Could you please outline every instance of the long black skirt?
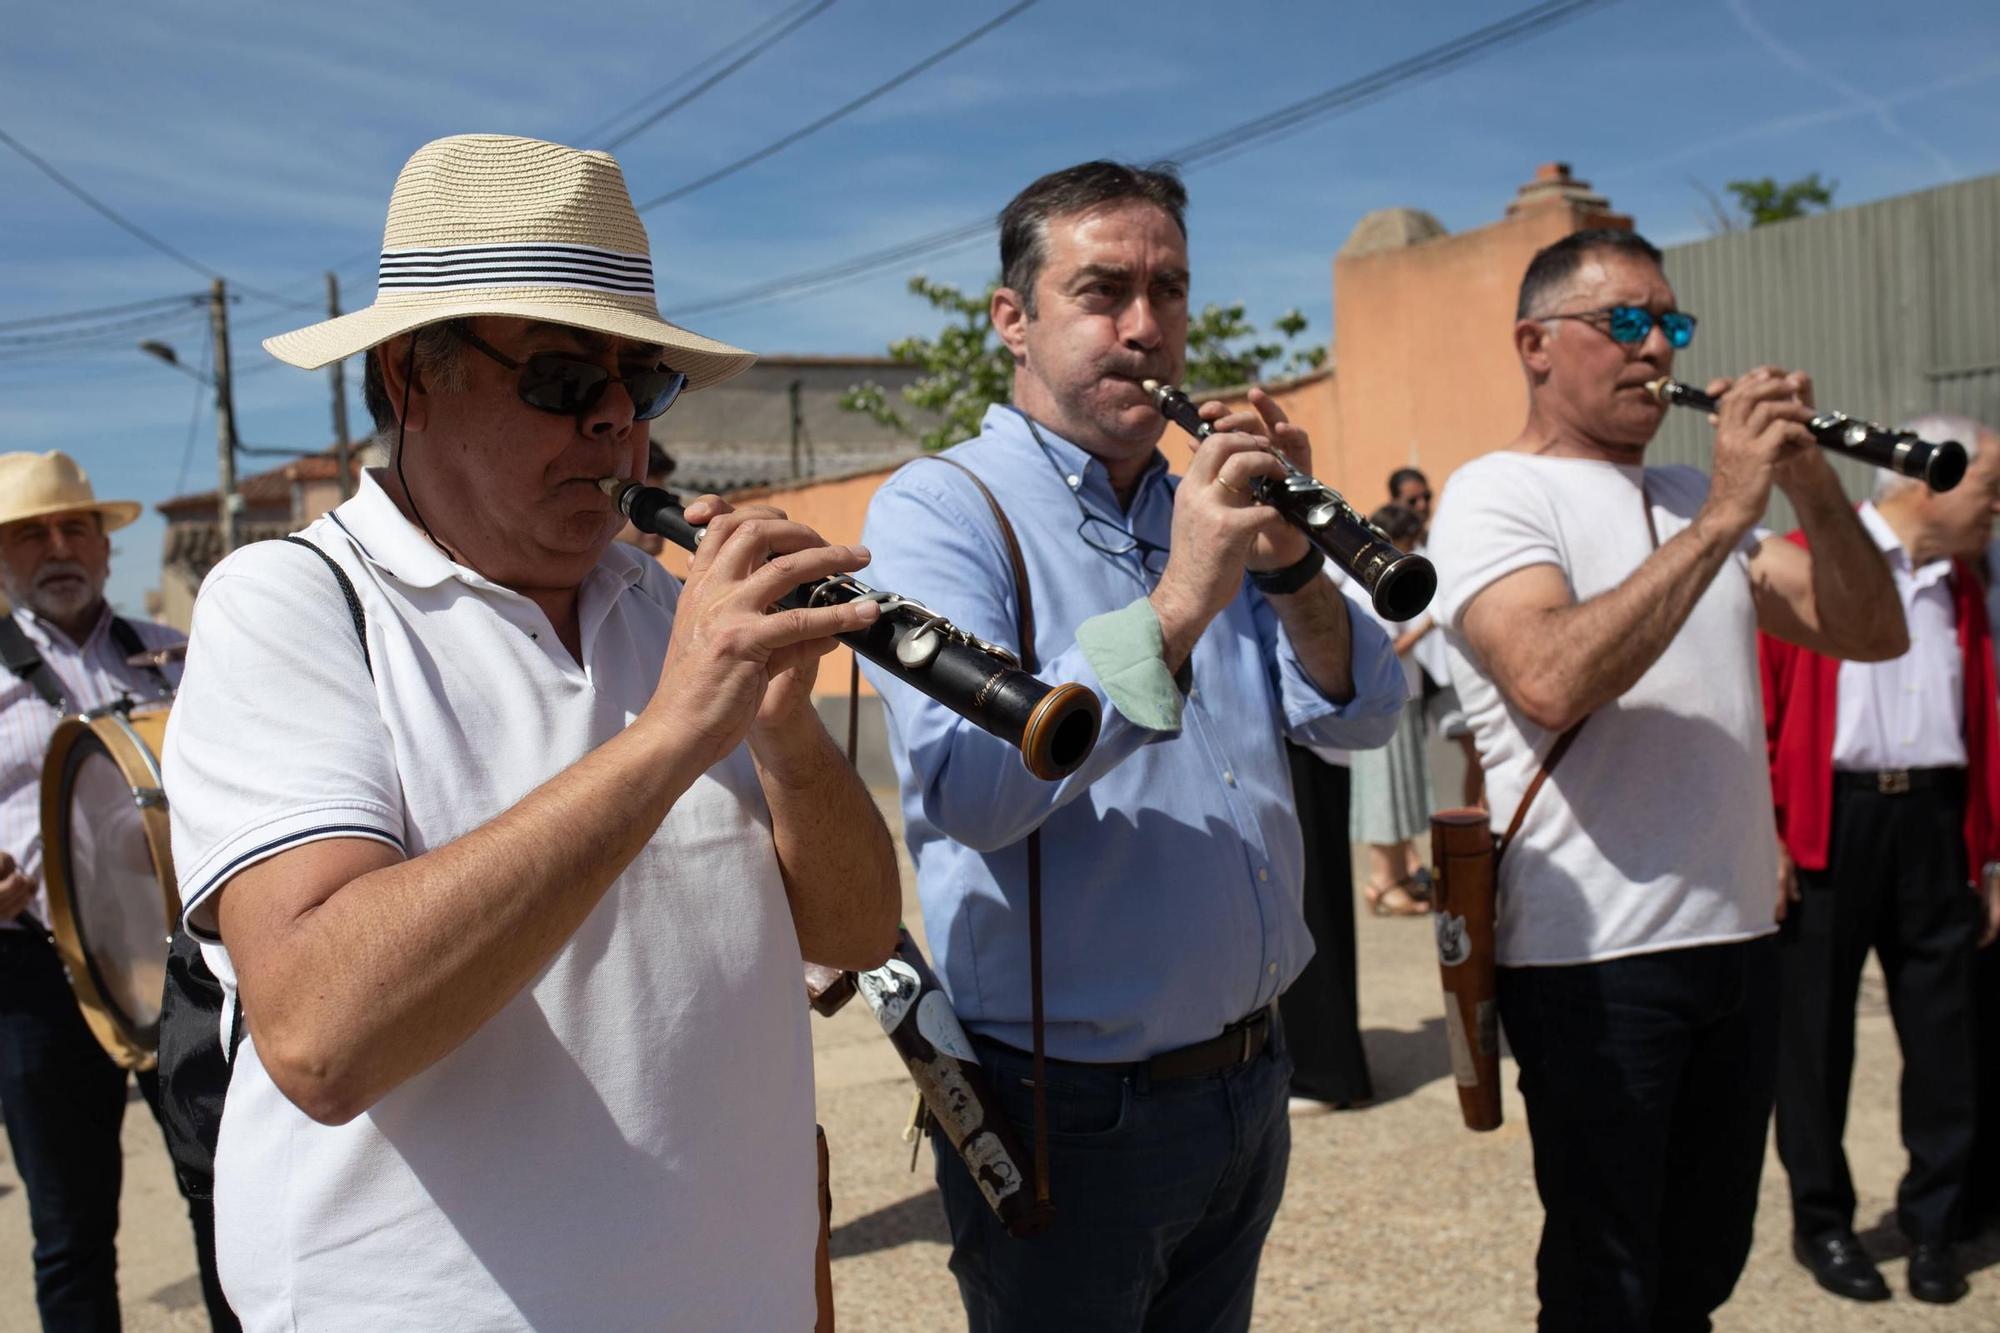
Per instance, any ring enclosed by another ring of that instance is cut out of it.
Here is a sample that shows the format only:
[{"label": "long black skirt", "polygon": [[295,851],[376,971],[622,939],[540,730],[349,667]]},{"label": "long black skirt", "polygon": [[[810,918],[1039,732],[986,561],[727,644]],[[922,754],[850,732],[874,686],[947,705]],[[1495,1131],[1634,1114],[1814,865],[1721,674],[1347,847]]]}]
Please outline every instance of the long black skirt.
[{"label": "long black skirt", "polygon": [[1292,1094],[1333,1103],[1354,1103],[1373,1099],[1372,1085],[1358,1024],[1355,908],[1349,836],[1350,772],[1344,767],[1327,763],[1303,748],[1286,743],[1304,846],[1304,918],[1316,945],[1315,956],[1280,1000],[1281,1017],[1295,1065]]}]

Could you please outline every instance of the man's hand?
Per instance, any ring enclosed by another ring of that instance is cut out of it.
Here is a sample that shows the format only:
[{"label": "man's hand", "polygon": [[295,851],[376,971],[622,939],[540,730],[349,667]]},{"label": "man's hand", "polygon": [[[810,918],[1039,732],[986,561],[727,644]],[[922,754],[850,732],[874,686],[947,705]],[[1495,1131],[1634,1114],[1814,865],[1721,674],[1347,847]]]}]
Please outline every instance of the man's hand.
[{"label": "man's hand", "polygon": [[[1232,430],[1215,432],[1199,445],[1189,469],[1176,491],[1169,560],[1151,599],[1162,628],[1166,666],[1177,671],[1206,627],[1240,592],[1251,551],[1274,523],[1288,528],[1273,510],[1253,500],[1249,486],[1256,477],[1278,480],[1284,475],[1283,465],[1269,451],[1264,436]],[[1303,534],[1289,533],[1300,544],[1295,548],[1275,547],[1280,556],[1290,549],[1290,564],[1304,555]],[[1268,542],[1261,548],[1269,559],[1274,548]]]},{"label": "man's hand", "polygon": [[1791,904],[1801,901],[1795,864],[1781,840],[1777,847],[1777,896],[1774,914],[1774,920],[1781,925],[1786,918]]},{"label": "man's hand", "polygon": [[[640,720],[701,737],[698,756],[704,768],[719,760],[744,739],[755,721],[795,717],[812,683],[817,659],[832,647],[832,635],[862,629],[879,618],[880,606],[872,601],[817,608],[772,610],[773,605],[797,586],[865,567],[870,556],[859,547],[829,545],[816,533],[766,505],[734,510],[715,496],[704,496],[687,507],[690,522],[707,526],[680,599],[660,684]],[[780,678],[775,699],[766,699]]]},{"label": "man's hand", "polygon": [[[1283,455],[1297,470],[1311,475],[1311,445],[1306,431],[1291,422],[1283,410],[1262,387],[1253,387],[1248,394],[1254,411],[1230,411],[1219,400],[1201,404],[1202,418],[1211,422],[1217,434],[1236,433],[1254,436]],[[1308,540],[1298,528],[1272,510],[1245,558],[1246,569],[1263,572],[1282,569],[1297,562],[1307,554]],[[1274,477],[1283,478],[1282,464]]]},{"label": "man's hand", "polygon": [[12,923],[32,902],[37,886],[36,881],[20,871],[11,854],[0,850],[0,922]]},{"label": "man's hand", "polygon": [[1714,460],[1709,496],[1696,520],[1716,524],[1733,545],[1763,517],[1773,484],[1802,482],[1814,466],[1825,468],[1814,438],[1805,425],[1812,417],[1810,378],[1801,373],[1784,373],[1774,366],[1760,366],[1735,381],[1715,380],[1706,389],[1718,398]]}]

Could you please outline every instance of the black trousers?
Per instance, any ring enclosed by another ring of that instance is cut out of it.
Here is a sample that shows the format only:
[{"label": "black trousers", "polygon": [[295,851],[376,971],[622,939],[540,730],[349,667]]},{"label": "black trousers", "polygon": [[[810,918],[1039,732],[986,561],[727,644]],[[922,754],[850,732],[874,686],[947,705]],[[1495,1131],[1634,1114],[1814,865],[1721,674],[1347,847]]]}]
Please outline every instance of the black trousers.
[{"label": "black trousers", "polygon": [[1315,944],[1315,955],[1278,1002],[1295,1066],[1290,1089],[1296,1095],[1334,1103],[1354,1103],[1373,1099],[1372,1084],[1358,1025],[1356,930],[1349,827],[1350,773],[1345,767],[1326,763],[1306,749],[1286,743],[1304,848],[1303,916]]},{"label": "black trousers", "polygon": [[1962,1234],[1968,1237],[1990,1226],[2000,1226],[2000,941],[1979,951],[1975,965],[1975,1025],[1977,1036],[1977,1127],[1962,1221]]},{"label": "black trousers", "polygon": [[1580,965],[1500,968],[1497,991],[1502,1023],[1519,1065],[1538,1188],[1546,1214],[1537,1261],[1540,1329],[1547,1333],[1675,1333],[1710,1329],[1710,1316],[1730,1295],[1749,1253],[1770,1112],[1777,1027],[1775,943],[1769,939],[1676,949]]},{"label": "black trousers", "polygon": [[[97,1333],[120,1328],[116,1249],[123,1161],[120,1134],[129,1079],[89,1033],[53,945],[38,928],[0,931],[0,1106],[16,1166],[23,1179],[33,1236],[36,1301],[43,1329]],[[188,1202],[204,1295],[213,1328],[225,1331],[239,1327],[222,1294],[214,1262],[212,1208],[206,1199]],[[158,1080],[150,1071],[136,1077],[143,1094],[157,1116]]]},{"label": "black trousers", "polygon": [[1791,907],[1780,936],[1784,987],[1776,1143],[1790,1177],[1795,1232],[1806,1237],[1854,1226],[1855,1193],[1842,1143],[1851,1083],[1858,981],[1871,948],[1880,958],[1904,1065],[1900,1091],[1900,1123],[1910,1165],[1898,1191],[1898,1225],[1912,1241],[1940,1243],[1954,1239],[1976,1130],[1973,972],[1980,919],[1977,900],[1968,887],[1962,831],[1963,784],[1886,794],[1841,780],[1836,786],[1827,871],[1800,873],[1801,901]]}]

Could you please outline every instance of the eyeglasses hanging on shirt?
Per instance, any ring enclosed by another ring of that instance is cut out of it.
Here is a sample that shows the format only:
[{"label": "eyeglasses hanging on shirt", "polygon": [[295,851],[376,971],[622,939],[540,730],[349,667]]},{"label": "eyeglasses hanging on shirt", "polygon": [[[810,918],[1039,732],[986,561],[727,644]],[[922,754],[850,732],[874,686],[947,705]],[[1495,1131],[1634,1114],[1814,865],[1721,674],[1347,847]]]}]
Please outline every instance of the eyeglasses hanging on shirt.
[{"label": "eyeglasses hanging on shirt", "polygon": [[1010,405],[1010,409],[1021,417],[1046,460],[1070,493],[1080,515],[1076,534],[1085,545],[1131,572],[1124,558],[1136,554],[1148,588],[1160,578],[1166,566],[1169,554],[1168,547],[1150,541],[1131,532],[1109,517],[1093,512],[1081,495],[1081,488],[1066,474],[1031,416]]}]

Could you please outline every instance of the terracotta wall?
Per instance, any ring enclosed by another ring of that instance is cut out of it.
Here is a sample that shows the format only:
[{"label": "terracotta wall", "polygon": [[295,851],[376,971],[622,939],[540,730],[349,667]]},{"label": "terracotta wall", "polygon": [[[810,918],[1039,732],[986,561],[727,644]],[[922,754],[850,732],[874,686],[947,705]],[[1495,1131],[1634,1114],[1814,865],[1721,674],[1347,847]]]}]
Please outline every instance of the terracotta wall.
[{"label": "terracotta wall", "polygon": [[1337,483],[1364,512],[1387,500],[1386,479],[1398,467],[1417,466],[1439,487],[1458,466],[1514,437],[1526,417],[1526,385],[1510,338],[1519,283],[1535,251],[1574,231],[1593,226],[1629,225],[1629,220],[1554,201],[1466,233],[1442,236],[1405,246],[1335,259],[1335,335],[1340,379]]},{"label": "terracotta wall", "polygon": [[[895,470],[887,467],[855,475],[783,488],[761,488],[734,493],[728,498],[738,506],[762,502],[774,505],[836,544],[859,541],[868,504],[878,486]],[[851,655],[845,648],[838,648],[821,661],[815,687],[816,696],[845,696],[848,691]],[[678,577],[685,577],[690,556],[671,544],[659,557],[661,563]],[[874,694],[864,676],[860,688],[864,695]]]}]

